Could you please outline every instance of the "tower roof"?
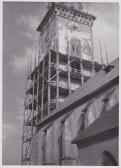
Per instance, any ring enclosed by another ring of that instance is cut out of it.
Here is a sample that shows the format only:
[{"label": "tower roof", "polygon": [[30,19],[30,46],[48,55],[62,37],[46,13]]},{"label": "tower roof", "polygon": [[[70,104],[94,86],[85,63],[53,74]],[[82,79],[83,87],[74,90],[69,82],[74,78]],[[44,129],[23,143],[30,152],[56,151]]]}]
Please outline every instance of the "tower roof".
[{"label": "tower roof", "polygon": [[[93,123],[86,129],[83,131],[79,132],[77,136],[72,142],[73,143],[79,144],[77,143],[79,143],[81,147],[87,146],[93,143],[94,142],[99,142],[101,140],[105,139],[107,134],[108,139],[109,137],[109,131],[111,131],[111,134],[117,134],[117,132],[115,128],[117,128],[119,123],[118,122],[119,116],[118,111],[119,113],[119,106],[117,105],[114,107],[109,111],[103,114]],[[89,142],[90,140],[90,144]],[[101,138],[102,137],[104,138]]]}]

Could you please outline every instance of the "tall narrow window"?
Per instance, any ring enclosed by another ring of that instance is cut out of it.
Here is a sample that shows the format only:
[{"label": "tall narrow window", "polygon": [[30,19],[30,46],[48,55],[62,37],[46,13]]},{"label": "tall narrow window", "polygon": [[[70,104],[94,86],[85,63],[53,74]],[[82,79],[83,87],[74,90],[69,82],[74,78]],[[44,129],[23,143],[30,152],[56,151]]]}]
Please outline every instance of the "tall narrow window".
[{"label": "tall narrow window", "polygon": [[46,163],[46,139],[47,131],[45,129],[42,142],[42,164],[45,165]]},{"label": "tall narrow window", "polygon": [[85,115],[84,117],[85,113],[84,110],[81,114],[80,118],[79,116],[78,125],[78,130],[79,132],[84,130],[85,128]]},{"label": "tall narrow window", "polygon": [[105,112],[109,111],[118,103],[116,99],[115,98],[115,94],[116,88],[114,88],[108,92],[102,101],[104,102],[104,107],[103,105],[102,113]]},{"label": "tall narrow window", "polygon": [[78,126],[80,132],[81,131],[82,131],[90,125],[100,116],[100,112],[99,112],[95,109],[95,105],[97,104],[95,100],[97,99],[92,99],[94,100],[89,101],[85,106],[81,113],[81,115],[79,119],[79,123],[78,121],[79,125],[78,123],[79,127]]},{"label": "tall narrow window", "polygon": [[78,58],[81,54],[81,45],[80,40],[73,38],[75,39],[71,39],[70,43],[71,47],[71,55],[73,56],[77,56]]},{"label": "tall narrow window", "polygon": [[63,131],[64,127],[63,123],[62,122],[59,128],[59,131],[58,142],[59,156],[59,165],[62,165],[63,151],[64,150],[63,143],[63,136],[64,134],[63,133],[64,129]]},{"label": "tall narrow window", "polygon": [[45,129],[47,130],[44,130],[43,140],[42,149],[42,161],[43,165],[54,165],[53,158],[53,140],[54,142],[53,135],[53,131],[54,131],[52,126],[51,125],[47,125],[49,126]]},{"label": "tall narrow window", "polygon": [[75,55],[75,46],[72,42],[71,47],[71,54],[74,55]]},{"label": "tall narrow window", "polygon": [[111,110],[110,109],[110,101],[108,97],[107,99],[102,100],[104,101],[104,112]]},{"label": "tall narrow window", "polygon": [[61,121],[61,125],[59,130],[60,130],[58,141],[59,151],[59,164],[62,165],[73,165],[74,161],[75,163],[75,158],[73,148],[73,144],[71,144],[72,138],[72,126],[71,117],[69,117],[70,115],[69,113],[68,115],[64,117],[65,118]]}]

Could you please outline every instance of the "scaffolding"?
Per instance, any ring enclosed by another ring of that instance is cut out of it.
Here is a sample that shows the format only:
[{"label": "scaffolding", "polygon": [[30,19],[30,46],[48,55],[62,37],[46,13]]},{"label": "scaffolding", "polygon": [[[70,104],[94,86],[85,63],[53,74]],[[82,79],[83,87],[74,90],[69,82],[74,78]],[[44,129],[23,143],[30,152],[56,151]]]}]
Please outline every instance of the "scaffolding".
[{"label": "scaffolding", "polygon": [[[35,126],[52,112],[58,105],[62,103],[67,96],[74,91],[74,87],[72,87],[72,83],[74,86],[76,82],[80,85],[81,85],[85,82],[91,77],[93,76],[93,67],[92,62],[78,58],[73,56],[65,55],[61,53],[50,50],[47,54],[39,63],[34,69],[34,70],[27,75],[27,81],[26,96],[24,106],[24,124],[23,128],[22,147],[22,164],[27,165],[25,164],[30,164],[31,160],[31,144],[33,136],[37,129]],[[94,67],[94,69],[97,73],[101,67],[101,65],[95,62]]]},{"label": "scaffolding", "polygon": [[[32,68],[32,63],[30,63],[29,72],[27,75],[27,80],[26,95],[24,105],[24,117],[23,130],[22,143],[21,164],[24,165],[31,165],[32,151],[32,140],[38,128],[36,127],[38,123],[39,122],[43,121],[50,113],[53,113],[54,109],[58,107],[65,99],[68,95],[72,93],[79,87],[84,83],[98,71],[103,67],[95,61],[94,63],[93,54],[91,56],[91,60],[86,60],[81,57],[83,56],[70,55],[67,51],[67,54],[63,54],[59,52],[57,43],[56,45],[56,49],[55,50],[51,50],[49,45],[47,54],[42,57],[38,51],[38,61],[37,65],[35,64],[33,71]],[[58,40],[59,39],[56,39],[56,44]],[[43,58],[41,60],[41,62],[39,58]],[[36,62],[36,58],[35,57],[35,63]],[[40,48],[40,43],[39,46]]]}]

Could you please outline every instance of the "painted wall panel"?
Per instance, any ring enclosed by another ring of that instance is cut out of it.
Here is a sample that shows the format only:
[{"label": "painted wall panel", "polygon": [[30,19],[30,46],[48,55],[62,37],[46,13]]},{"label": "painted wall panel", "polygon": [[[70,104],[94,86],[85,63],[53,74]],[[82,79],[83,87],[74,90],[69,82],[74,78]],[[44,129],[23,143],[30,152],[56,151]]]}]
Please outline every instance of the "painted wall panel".
[{"label": "painted wall panel", "polygon": [[[78,42],[77,46],[79,46],[74,50],[79,50],[81,51],[75,51],[77,52],[76,56],[81,57],[87,60],[91,60],[92,47],[91,44],[91,37],[90,26],[75,22],[68,19],[64,18],[58,16],[58,20],[57,24],[58,28],[59,46],[59,52],[62,52],[64,54],[68,54],[66,53],[72,54],[72,48],[71,43],[73,43]],[[81,50],[80,49],[81,47]],[[79,52],[79,55],[78,53]]]}]

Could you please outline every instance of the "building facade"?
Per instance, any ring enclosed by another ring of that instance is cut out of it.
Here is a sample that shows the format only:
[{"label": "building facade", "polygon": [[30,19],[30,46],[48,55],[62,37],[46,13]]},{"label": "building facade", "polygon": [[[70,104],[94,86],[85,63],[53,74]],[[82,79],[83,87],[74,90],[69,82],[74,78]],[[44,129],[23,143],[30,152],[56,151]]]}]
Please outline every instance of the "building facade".
[{"label": "building facade", "polygon": [[62,105],[58,106],[49,116],[42,121],[38,122],[37,126],[38,130],[32,140],[31,153],[31,164],[34,165],[105,165],[100,159],[103,152],[108,151],[115,158],[115,162],[118,166],[118,106],[119,102],[118,93],[118,80],[119,76],[118,71],[118,59],[112,63],[113,69],[108,73],[102,70],[94,77],[90,79],[83,85],[67,98],[65,100]]},{"label": "building facade", "polygon": [[[103,90],[108,83],[112,82],[113,78],[118,78],[118,66],[116,61],[111,65],[98,72],[103,66],[94,61],[93,52],[93,44],[92,27],[96,17],[83,11],[82,4],[78,2],[74,3],[66,3],[49,3],[47,13],[36,30],[40,32],[40,37],[39,64],[28,74],[27,81],[28,85],[27,85],[25,102],[23,131],[22,144],[22,164],[37,165],[88,165],[88,163],[80,160],[82,154],[80,144],[79,146],[80,140],[78,140],[78,133],[85,130],[106,111],[110,111],[114,106],[118,104],[118,79],[110,86]],[[93,161],[90,165],[97,165]],[[97,89],[99,93],[94,91]],[[73,140],[77,135],[77,139]],[[114,75],[110,75],[114,72]]]}]

